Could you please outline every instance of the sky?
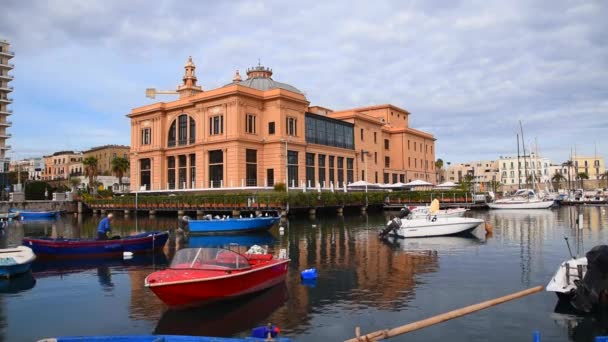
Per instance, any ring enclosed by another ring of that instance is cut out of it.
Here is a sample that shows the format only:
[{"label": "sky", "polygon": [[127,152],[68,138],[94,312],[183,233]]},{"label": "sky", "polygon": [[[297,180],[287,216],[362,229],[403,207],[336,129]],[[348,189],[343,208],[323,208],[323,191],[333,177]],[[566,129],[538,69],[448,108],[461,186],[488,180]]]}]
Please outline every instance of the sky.
[{"label": "sky", "polygon": [[[273,79],[293,85],[304,92],[310,103],[336,110],[387,103],[409,110],[411,127],[435,134],[437,158],[456,163],[517,154],[516,136],[521,119],[528,150],[536,140],[540,154],[560,163],[568,159],[572,149],[579,155],[608,155],[608,1],[374,1],[146,1],[136,0],[38,1],[4,0],[0,3],[0,38],[9,40],[15,53],[12,110],[12,158],[38,156],[60,150],[81,150],[104,144],[130,144],[130,124],[125,115],[133,108],[155,101],[145,98],[145,88],[174,90],[181,81],[185,60],[192,55],[199,83],[207,90],[230,83],[236,69],[242,71],[259,63],[274,70]],[[171,101],[173,96],[163,96],[156,99]]]}]

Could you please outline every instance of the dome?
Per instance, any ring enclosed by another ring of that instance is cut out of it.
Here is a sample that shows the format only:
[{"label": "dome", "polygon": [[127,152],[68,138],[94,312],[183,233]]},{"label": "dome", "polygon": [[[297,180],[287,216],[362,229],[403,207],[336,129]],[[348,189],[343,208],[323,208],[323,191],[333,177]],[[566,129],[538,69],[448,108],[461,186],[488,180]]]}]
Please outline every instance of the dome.
[{"label": "dome", "polygon": [[[290,91],[296,93],[304,95],[300,90],[293,86],[285,83],[275,81],[271,78],[272,74],[272,70],[259,65],[247,70],[247,80],[239,81],[235,76],[235,81],[224,86],[228,86],[236,84],[247,87],[263,91],[265,91],[278,88]],[[239,77],[240,80],[240,74]]]}]

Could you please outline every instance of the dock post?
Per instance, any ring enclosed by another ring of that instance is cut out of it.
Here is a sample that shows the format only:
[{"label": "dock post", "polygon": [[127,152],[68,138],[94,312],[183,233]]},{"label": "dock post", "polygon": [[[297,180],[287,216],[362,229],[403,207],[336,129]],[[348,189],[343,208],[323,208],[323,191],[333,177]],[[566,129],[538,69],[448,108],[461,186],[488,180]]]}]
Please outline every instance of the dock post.
[{"label": "dock post", "polygon": [[130,212],[130,210],[126,209],[124,211],[124,216],[129,216]]},{"label": "dock post", "polygon": [[78,214],[82,214],[83,212],[83,205],[82,201],[78,201],[77,208],[77,210]]},{"label": "dock post", "polygon": [[309,216],[316,216],[316,208],[310,208],[308,211]]},{"label": "dock post", "polygon": [[179,215],[180,217],[185,215],[185,211],[183,210],[178,210],[177,213],[178,217]]},{"label": "dock post", "polygon": [[362,206],[361,209],[361,214],[366,214],[367,212],[367,206]]},{"label": "dock post", "polygon": [[336,212],[338,216],[343,216],[343,207],[340,207],[336,209]]},{"label": "dock post", "polygon": [[150,217],[154,217],[155,215],[155,210],[149,210],[149,215]]},{"label": "dock post", "polygon": [[237,209],[233,210],[232,211],[232,217],[235,218],[239,218],[241,214],[240,210],[235,210]]}]

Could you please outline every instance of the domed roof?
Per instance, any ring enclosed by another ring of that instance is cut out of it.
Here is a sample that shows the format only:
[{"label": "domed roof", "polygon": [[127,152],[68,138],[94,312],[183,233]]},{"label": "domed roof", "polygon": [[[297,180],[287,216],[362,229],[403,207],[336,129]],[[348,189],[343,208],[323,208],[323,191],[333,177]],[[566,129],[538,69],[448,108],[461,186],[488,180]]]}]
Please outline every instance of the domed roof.
[{"label": "domed roof", "polygon": [[272,70],[259,65],[258,66],[247,70],[247,74],[248,78],[246,80],[240,81],[238,79],[240,79],[240,75],[237,79],[235,74],[235,81],[224,86],[228,86],[236,84],[247,87],[263,91],[274,89],[278,89],[276,88],[287,90],[296,93],[304,95],[300,90],[293,86],[285,83],[275,81],[271,78]]}]

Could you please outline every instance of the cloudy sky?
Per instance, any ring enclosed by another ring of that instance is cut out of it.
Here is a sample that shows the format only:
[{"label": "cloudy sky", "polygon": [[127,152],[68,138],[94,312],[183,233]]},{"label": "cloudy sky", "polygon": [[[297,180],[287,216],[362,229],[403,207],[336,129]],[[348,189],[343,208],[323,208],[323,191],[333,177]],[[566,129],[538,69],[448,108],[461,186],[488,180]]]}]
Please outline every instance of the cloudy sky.
[{"label": "cloudy sky", "polygon": [[191,54],[197,66],[197,76],[204,89],[211,89],[230,82],[235,69],[243,70],[260,62],[274,69],[273,79],[288,83],[304,91],[311,104],[336,109],[388,103],[410,110],[410,126],[433,133],[437,139],[437,156],[452,162],[487,159],[516,154],[516,135],[521,119],[528,147],[537,138],[540,152],[558,162],[565,161],[574,146],[579,154],[608,154],[608,1],[413,1],[377,2],[211,1],[93,1],[35,1],[5,0],[0,3],[0,38],[9,39],[16,54],[14,76],[12,145],[14,157],[25,157],[66,149],[82,149],[106,143],[128,144],[130,131],[126,114],[134,107],[152,102],[144,96],[145,88],[174,89],[180,81],[185,60]]}]

